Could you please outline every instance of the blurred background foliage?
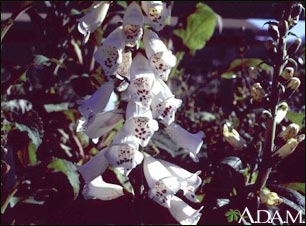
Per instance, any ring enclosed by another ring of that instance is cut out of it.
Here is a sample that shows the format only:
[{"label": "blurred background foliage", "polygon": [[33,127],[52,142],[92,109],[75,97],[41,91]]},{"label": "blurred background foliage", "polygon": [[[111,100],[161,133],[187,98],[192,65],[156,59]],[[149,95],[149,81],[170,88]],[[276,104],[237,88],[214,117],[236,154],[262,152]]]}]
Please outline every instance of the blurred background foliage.
[{"label": "blurred background foliage", "polygon": [[[128,193],[124,196],[113,201],[84,200],[80,192],[84,183],[77,173],[75,164],[84,164],[101,149],[110,143],[115,131],[100,139],[96,146],[85,134],[76,132],[77,121],[81,116],[77,109],[76,101],[94,92],[106,80],[102,70],[93,58],[93,53],[104,37],[117,26],[127,4],[125,1],[113,3],[107,16],[101,27],[91,36],[87,44],[81,45],[83,37],[77,30],[77,21],[91,6],[93,2],[81,1],[25,1],[21,2],[1,1],[1,12],[12,12],[11,17],[2,21],[1,44],[1,202],[1,224],[97,224],[174,223],[167,210],[140,194],[141,184],[141,167],[137,167],[129,176],[134,189],[133,193],[123,177],[109,170],[105,176],[106,180],[124,184]],[[269,89],[271,73],[269,63],[269,55],[265,43],[269,39],[259,40],[256,32],[243,26],[233,28],[224,23],[221,17],[233,18],[262,17],[277,16],[278,7],[284,7],[285,3],[275,6],[274,2],[258,3],[249,2],[241,5],[212,1],[202,3],[192,2],[185,3],[169,2],[172,12],[171,20],[160,35],[177,56],[178,64],[172,72],[168,84],[175,95],[184,101],[176,116],[177,122],[192,133],[201,130],[205,133],[204,144],[200,153],[200,162],[196,164],[161,131],[157,132],[152,139],[147,151],[157,154],[161,158],[169,160],[191,171],[202,170],[203,185],[198,193],[203,202],[192,206],[197,208],[204,203],[205,209],[200,223],[227,223],[226,212],[231,208],[235,209],[246,204],[239,195],[246,192],[246,185],[255,181],[260,146],[264,140],[263,133],[265,128],[262,110],[265,106],[256,106],[250,102],[250,88],[254,80],[249,74],[248,67],[257,67],[265,89]],[[297,194],[305,195],[305,154],[304,145],[300,144],[294,153],[278,165],[272,173],[269,183],[284,196],[301,197]],[[304,119],[305,109],[305,72],[304,68],[305,56],[304,40],[302,46],[292,57],[298,64],[298,70],[294,73],[301,81],[300,90],[288,99],[289,110],[285,119],[277,128],[277,134],[293,121],[301,126],[301,133],[305,133]],[[231,123],[247,141],[248,147],[241,151],[234,150],[223,138],[222,129],[226,121]],[[220,205],[216,203],[226,201],[230,199],[230,204]],[[27,14],[28,21],[17,22]],[[253,13],[245,15],[243,7]],[[256,14],[256,8],[260,8],[261,14]]]}]

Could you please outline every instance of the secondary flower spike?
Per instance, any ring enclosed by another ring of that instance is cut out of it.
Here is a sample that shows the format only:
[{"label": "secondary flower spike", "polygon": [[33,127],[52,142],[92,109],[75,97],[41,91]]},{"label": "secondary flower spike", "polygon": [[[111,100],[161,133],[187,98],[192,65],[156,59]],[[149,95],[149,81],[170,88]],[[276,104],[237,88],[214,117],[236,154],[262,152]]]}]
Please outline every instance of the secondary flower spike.
[{"label": "secondary flower spike", "polygon": [[93,6],[86,15],[79,19],[78,28],[79,32],[83,34],[84,38],[83,43],[87,43],[90,35],[90,33],[94,32],[102,23],[104,20],[107,14],[110,5],[110,1],[103,1]]}]

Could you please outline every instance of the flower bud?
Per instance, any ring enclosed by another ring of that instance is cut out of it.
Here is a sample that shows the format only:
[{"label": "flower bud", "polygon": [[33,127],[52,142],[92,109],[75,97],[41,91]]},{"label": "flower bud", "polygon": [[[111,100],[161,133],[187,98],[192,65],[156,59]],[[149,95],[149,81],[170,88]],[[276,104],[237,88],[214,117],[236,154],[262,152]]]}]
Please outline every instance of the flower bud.
[{"label": "flower bud", "polygon": [[287,103],[285,102],[283,102],[278,105],[275,119],[277,124],[279,124],[285,117],[287,113],[289,108]]},{"label": "flower bud", "polygon": [[242,138],[238,132],[233,128],[230,128],[230,127],[226,122],[223,127],[223,135],[225,139],[229,144],[235,148],[235,149],[240,150],[244,147],[246,146],[246,142],[244,138]]},{"label": "flower bud", "polygon": [[297,38],[288,48],[287,51],[288,55],[291,55],[296,53],[299,49],[302,43],[302,39],[301,38]]},{"label": "flower bud", "polygon": [[264,204],[268,206],[275,206],[280,205],[283,201],[278,195],[278,194],[267,189],[264,189],[259,192],[259,194],[260,200],[262,204]]},{"label": "flower bud", "polygon": [[294,73],[294,68],[292,67],[287,67],[282,71],[281,76],[282,77],[286,80],[288,80],[293,77]]},{"label": "flower bud", "polygon": [[294,77],[290,79],[288,84],[287,87],[288,88],[292,89],[293,90],[297,90],[299,87],[301,83],[300,79],[296,77]]},{"label": "flower bud", "polygon": [[282,159],[286,158],[286,157],[294,152],[299,143],[303,141],[305,139],[305,135],[303,134],[301,135],[300,135],[295,138],[291,138],[287,140],[286,144],[285,144],[274,153],[273,153],[272,157],[277,156]]},{"label": "flower bud", "polygon": [[251,88],[251,96],[253,100],[260,102],[262,102],[262,101],[265,96],[265,91],[262,87],[260,83],[255,83]]},{"label": "flower bud", "polygon": [[280,35],[278,28],[276,25],[270,24],[268,30],[269,33],[274,41],[277,41],[279,39]]},{"label": "flower bud", "polygon": [[300,129],[300,126],[294,123],[292,123],[288,126],[287,126],[285,130],[281,132],[278,136],[282,138],[285,142],[286,141],[296,136],[298,133]]}]

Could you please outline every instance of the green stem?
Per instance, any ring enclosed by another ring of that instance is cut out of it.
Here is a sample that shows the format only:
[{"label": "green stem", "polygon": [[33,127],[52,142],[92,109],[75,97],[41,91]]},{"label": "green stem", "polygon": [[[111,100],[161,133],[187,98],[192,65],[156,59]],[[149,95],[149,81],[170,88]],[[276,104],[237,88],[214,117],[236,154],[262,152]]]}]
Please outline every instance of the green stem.
[{"label": "green stem", "polygon": [[169,76],[169,80],[171,80],[174,76],[177,70],[177,68],[183,58],[185,53],[181,51],[180,51],[176,53],[176,59],[177,57],[176,65],[173,67]]}]

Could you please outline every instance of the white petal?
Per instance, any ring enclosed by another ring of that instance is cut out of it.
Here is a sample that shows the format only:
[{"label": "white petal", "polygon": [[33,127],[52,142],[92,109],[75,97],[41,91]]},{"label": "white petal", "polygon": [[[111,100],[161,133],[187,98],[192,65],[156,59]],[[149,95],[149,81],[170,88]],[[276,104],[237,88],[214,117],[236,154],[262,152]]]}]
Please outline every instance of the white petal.
[{"label": "white petal", "polygon": [[100,64],[104,71],[107,76],[109,76],[113,75],[118,68],[120,64],[121,64],[123,59],[122,57],[122,53],[125,46],[125,42],[123,34],[123,30],[122,26],[116,29],[111,33],[109,35],[103,42],[102,45],[98,47],[96,52],[94,53],[94,57],[96,61]]},{"label": "white petal", "polygon": [[138,4],[134,2],[132,2],[127,8],[124,15],[123,22],[123,29],[125,37],[126,45],[130,47],[134,47],[141,38],[143,34],[143,28],[144,19],[140,8]]},{"label": "white petal", "polygon": [[188,205],[182,200],[179,198],[175,196],[171,199],[170,208],[169,210],[171,214],[180,224],[185,225],[196,225],[200,219],[202,214],[199,212],[204,208],[202,207],[198,210],[194,209]]},{"label": "white petal", "polygon": [[190,153],[190,157],[196,162],[198,161],[197,155],[200,150],[203,143],[204,132],[203,134],[202,130],[195,134],[190,133],[179,125],[175,123],[173,123],[168,126],[165,129],[166,132],[177,145],[185,149]]},{"label": "white petal", "polygon": [[240,136],[240,135],[234,128],[230,128],[230,127],[226,122],[223,127],[223,135],[225,139],[229,144],[235,148],[235,149],[240,150],[246,146],[246,142],[244,138]]},{"label": "white petal", "polygon": [[148,117],[152,118],[152,114],[150,108],[145,105],[141,104],[143,103],[133,101],[129,101],[127,105],[126,112],[126,120],[128,120],[133,117],[140,117],[140,116],[144,117]]},{"label": "white petal", "polygon": [[172,67],[174,67],[176,63],[176,56],[171,53],[173,52],[169,51],[166,51],[162,52],[156,53],[150,58],[150,62],[151,66],[154,70],[155,75],[165,81],[167,81]]},{"label": "white petal", "polygon": [[158,79],[155,79],[154,85],[152,89],[152,92],[154,96],[154,104],[158,104],[156,103],[161,102],[169,98],[174,96],[174,95],[171,91],[167,84],[161,79],[157,78]]},{"label": "white petal", "polygon": [[134,58],[131,67],[130,72],[130,76],[131,80],[132,80],[143,77],[150,77],[154,78],[154,74],[149,63],[148,59],[145,57],[140,53],[138,53]]},{"label": "white petal", "polygon": [[83,192],[82,192],[85,199],[89,199],[93,198],[94,199],[107,200],[111,200],[119,197],[124,195],[123,191],[123,187],[115,184],[108,183],[104,181],[103,182],[102,176],[98,176],[83,187]]},{"label": "white petal", "polygon": [[141,27],[143,27],[144,19],[140,6],[135,2],[132,2],[127,8],[124,15],[123,20],[123,26],[132,24],[133,25],[137,25]]},{"label": "white petal", "polygon": [[155,105],[151,104],[152,108],[153,116],[153,118],[161,120],[162,123],[167,126],[174,122],[175,118],[175,114],[177,110],[181,105],[182,104],[182,100],[181,99],[177,99],[173,97],[171,97],[161,102],[159,102],[159,103]]},{"label": "white petal", "polygon": [[149,197],[159,204],[167,208],[170,208],[170,202],[173,197],[177,192],[180,188],[180,184],[176,177],[168,177],[167,178],[163,178],[159,180],[155,183],[154,187],[150,189],[148,193]]},{"label": "white petal", "polygon": [[111,111],[107,112],[97,113],[94,119],[89,125],[85,127],[85,133],[89,138],[94,139],[98,138],[106,134],[114,128],[120,120],[123,120],[123,112],[121,113],[117,111],[116,112]]},{"label": "white petal", "polygon": [[177,177],[179,182],[181,183],[181,188],[184,192],[185,197],[189,199],[190,201],[195,202],[199,202],[195,194],[195,192],[201,184],[202,183],[202,179],[198,176],[201,172],[202,171],[197,171],[196,173],[192,173],[176,165],[166,161],[162,160],[160,160],[160,161],[174,177]]},{"label": "white petal", "polygon": [[126,134],[131,134],[135,136],[138,140],[140,145],[143,147],[147,146],[150,140],[154,133],[154,132],[158,130],[158,125],[157,121],[151,118],[145,117],[133,117],[126,121],[123,127],[123,130],[126,131]]},{"label": "white petal", "polygon": [[143,158],[143,154],[142,153],[138,151],[138,145],[136,146],[128,144],[120,144],[118,145],[111,145],[108,149],[105,154],[106,159],[108,160],[110,164],[119,170],[123,175],[128,176],[132,169],[142,162]]},{"label": "white petal", "polygon": [[157,160],[151,156],[145,153],[143,166],[144,170],[144,174],[147,182],[150,188],[154,188],[156,182],[164,178],[170,177],[172,176],[171,174],[162,163]]},{"label": "white petal", "polygon": [[130,97],[132,101],[141,103],[144,107],[149,108],[150,104],[151,104],[153,95],[151,91],[154,83],[154,77],[150,76],[146,77],[142,77],[132,80],[128,88],[128,92]]},{"label": "white petal", "polygon": [[105,1],[98,4],[91,8],[89,12],[83,17],[78,20],[79,21],[78,28],[79,32],[83,34],[86,37],[84,41],[85,44],[88,40],[89,34],[95,30],[101,25],[105,18],[109,8],[110,4],[110,2],[109,1]]},{"label": "white petal", "polygon": [[156,31],[160,31],[164,27],[165,23],[166,20],[169,15],[169,11],[166,7],[166,4],[161,1],[142,1],[142,7],[145,13],[146,13],[150,20],[150,26],[152,26]]},{"label": "white petal", "polygon": [[83,165],[81,166],[76,166],[78,170],[82,176],[85,182],[85,183],[89,183],[92,180],[97,177],[101,174],[106,170],[108,166],[108,162],[105,157],[104,154],[106,150],[107,149],[103,149],[90,160]]},{"label": "white petal", "polygon": [[83,100],[79,100],[76,102],[80,105],[78,109],[81,113],[87,120],[94,115],[100,112],[104,111],[109,101],[114,89],[114,83],[113,81],[109,81],[101,85],[101,86],[90,98]]},{"label": "white petal", "polygon": [[143,41],[144,45],[146,54],[149,60],[152,56],[153,57],[154,54],[163,52],[167,52],[168,50],[165,44],[161,41],[159,37],[154,31],[147,29],[144,30]]}]

